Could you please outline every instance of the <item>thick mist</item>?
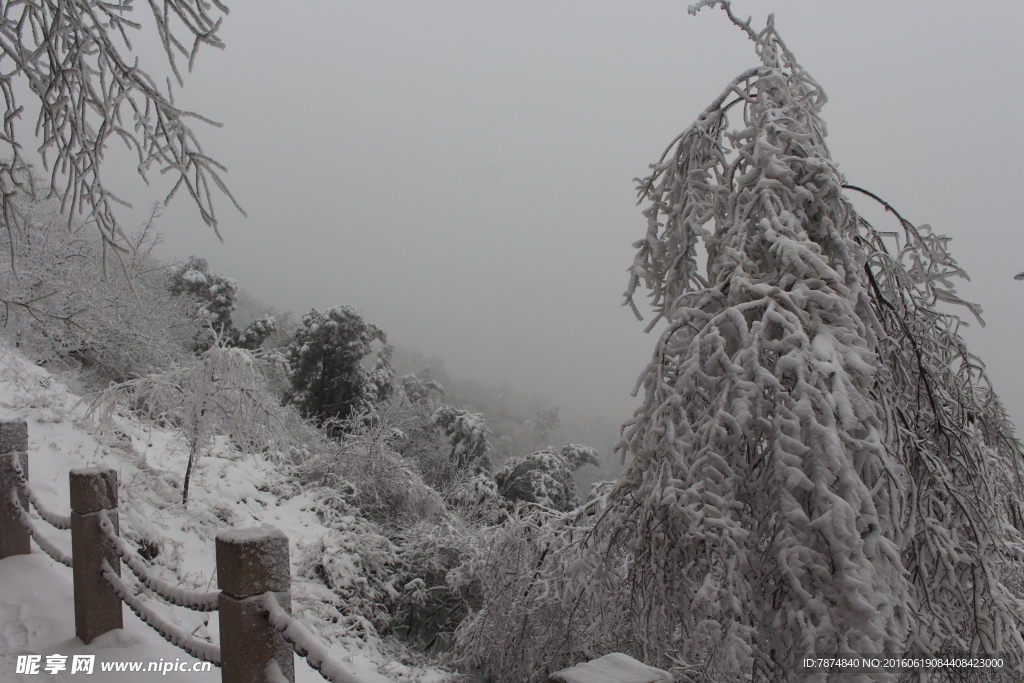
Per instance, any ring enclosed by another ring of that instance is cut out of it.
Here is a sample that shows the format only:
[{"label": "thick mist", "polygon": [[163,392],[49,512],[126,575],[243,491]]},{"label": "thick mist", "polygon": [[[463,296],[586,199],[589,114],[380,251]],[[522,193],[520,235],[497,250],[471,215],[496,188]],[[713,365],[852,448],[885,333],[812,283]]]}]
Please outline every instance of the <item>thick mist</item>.
[{"label": "thick mist", "polygon": [[[249,215],[244,219],[223,200],[219,206],[224,245],[202,223],[186,197],[176,197],[159,222],[165,259],[199,255],[262,302],[297,313],[344,303],[355,305],[397,344],[443,358],[451,374],[547,395],[567,415],[603,415],[621,422],[638,402],[629,394],[656,341],[621,303],[634,242],[646,231],[633,183],[734,75],[757,63],[751,42],[717,11],[688,17],[685,2],[609,3],[276,3],[234,2],[223,29],[226,51],[202,50],[177,102],[224,124],[221,130],[194,122],[208,153],[228,166],[227,182]],[[973,325],[967,336],[1017,423],[1024,421],[1024,369],[1015,340],[1024,336],[1024,283],[1012,280],[1024,267],[1024,246],[1016,204],[1023,144],[1010,118],[1020,107],[1019,71],[1024,51],[1015,35],[1024,6],[1004,3],[971,13],[951,2],[824,3],[772,1],[782,38],[831,96],[825,110],[831,150],[850,183],[870,189],[896,206],[907,219],[953,237],[952,251],[972,277],[959,291],[985,308],[986,329]],[[148,189],[133,177],[131,158],[111,148],[106,180],[135,204],[124,223],[141,222],[148,205],[169,189],[157,175]],[[736,2],[735,10],[762,26],[768,3]],[[143,64],[158,65],[163,57],[157,46],[141,46]],[[890,219],[861,199],[855,200],[878,225]]]}]

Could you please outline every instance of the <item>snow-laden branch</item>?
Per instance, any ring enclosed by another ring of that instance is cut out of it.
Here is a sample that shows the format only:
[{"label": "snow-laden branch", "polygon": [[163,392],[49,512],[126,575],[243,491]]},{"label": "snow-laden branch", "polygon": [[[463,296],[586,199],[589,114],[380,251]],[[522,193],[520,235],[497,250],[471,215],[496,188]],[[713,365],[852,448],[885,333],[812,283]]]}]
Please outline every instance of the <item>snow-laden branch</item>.
[{"label": "snow-laden branch", "polygon": [[221,665],[221,651],[219,647],[192,637],[169,623],[153,611],[133,594],[130,588],[113,570],[107,561],[103,560],[101,568],[104,577],[120,598],[140,619],[159,633],[165,640],[187,652],[198,659],[209,662],[217,666]]},{"label": "snow-laden branch", "polygon": [[276,596],[272,591],[262,595],[264,605],[267,610],[267,617],[274,628],[281,632],[284,637],[292,646],[296,653],[307,659],[308,663],[326,679],[332,683],[362,683],[359,679],[347,670],[338,662],[331,657],[326,647],[319,643],[309,631],[299,622],[289,615],[279,603]]},{"label": "snow-laden branch", "polygon": [[21,505],[16,492],[12,490],[10,494],[10,502],[17,509],[21,523],[42,550],[55,561],[68,567],[72,567],[72,558],[54,545],[47,539],[43,535],[39,533],[28,514]]},{"label": "snow-laden branch", "polygon": [[44,521],[56,528],[62,530],[66,530],[70,529],[70,515],[60,515],[46,509],[41,503],[29,484],[27,478],[24,474],[21,468],[17,452],[10,452],[12,466],[17,478],[18,484],[22,491],[27,495],[32,506]]},{"label": "snow-laden branch", "polygon": [[101,511],[99,517],[101,528],[113,545],[117,554],[144,585],[164,600],[174,605],[202,612],[211,612],[218,610],[218,592],[201,592],[188,590],[152,575],[143,560],[116,532],[106,513]]},{"label": "snow-laden branch", "polygon": [[[242,211],[220,176],[225,167],[207,155],[188,124],[190,119],[218,126],[214,121],[176,106],[169,78],[165,90],[131,58],[130,32],[141,30],[143,25],[128,18],[132,2],[0,2],[0,89],[4,102],[4,115],[0,127],[0,145],[6,145],[0,165],[0,219],[13,242],[33,226],[13,198],[17,195],[58,197],[69,218],[77,211],[96,225],[104,241],[104,258],[111,250],[124,270],[123,254],[132,248],[114,214],[114,204],[129,205],[109,190],[100,174],[105,151],[117,139],[137,158],[136,172],[146,180],[153,167],[178,177],[166,201],[182,187],[195,203],[204,222],[219,235],[212,194],[219,191]],[[189,0],[149,0],[157,33],[179,86],[183,83],[174,55],[187,56],[190,70],[200,44],[223,48],[218,32],[227,9],[220,1]],[[24,111],[24,91],[40,104],[34,127],[35,147],[49,176],[45,182],[34,177],[30,159],[24,158],[16,124]]]}]

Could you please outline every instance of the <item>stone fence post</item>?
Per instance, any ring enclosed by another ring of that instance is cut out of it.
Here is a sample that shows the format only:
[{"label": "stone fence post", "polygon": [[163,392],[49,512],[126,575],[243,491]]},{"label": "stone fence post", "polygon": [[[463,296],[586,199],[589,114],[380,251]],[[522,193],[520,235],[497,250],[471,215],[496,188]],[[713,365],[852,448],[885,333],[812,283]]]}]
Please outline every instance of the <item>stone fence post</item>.
[{"label": "stone fence post", "polygon": [[221,655],[222,683],[264,683],[268,664],[275,659],[287,681],[294,682],[294,654],[290,645],[263,615],[265,611],[259,596],[268,591],[274,591],[282,607],[291,614],[290,584],[291,580],[288,537],[276,527],[265,524],[260,527],[222,532],[216,536],[216,565],[220,592],[218,605]]},{"label": "stone fence post", "polygon": [[103,559],[107,560],[114,572],[120,575],[120,561],[113,546],[100,527],[99,512],[105,510],[116,531],[118,527],[118,487],[117,472],[109,467],[90,467],[70,470],[71,525],[74,599],[76,634],[86,645],[97,637],[111,630],[123,627],[121,600],[102,574],[101,566]]},{"label": "stone fence post", "polygon": [[22,524],[17,509],[10,503],[10,493],[16,490],[23,509],[28,510],[29,504],[27,495],[19,490],[17,477],[11,462],[11,453],[17,451],[22,471],[27,478],[28,473],[27,444],[28,440],[27,423],[22,420],[0,422],[0,559],[15,555],[30,553],[30,535]]}]

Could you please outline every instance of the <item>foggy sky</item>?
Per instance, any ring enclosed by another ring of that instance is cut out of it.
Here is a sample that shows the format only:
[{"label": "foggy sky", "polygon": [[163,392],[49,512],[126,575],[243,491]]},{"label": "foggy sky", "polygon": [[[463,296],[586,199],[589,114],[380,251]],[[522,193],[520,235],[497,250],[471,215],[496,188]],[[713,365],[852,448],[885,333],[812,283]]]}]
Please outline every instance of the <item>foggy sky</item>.
[{"label": "foggy sky", "polygon": [[[166,259],[198,255],[260,300],[297,313],[344,303],[355,305],[395,343],[442,356],[453,375],[510,383],[527,393],[544,392],[568,414],[597,413],[625,420],[638,402],[628,396],[656,341],[621,303],[634,242],[646,231],[632,182],[738,73],[757,64],[752,43],[717,10],[690,17],[681,2],[284,2],[234,1],[223,27],[226,51],[203,50],[176,102],[225,124],[222,130],[195,124],[205,151],[229,167],[227,181],[249,216],[244,219],[223,200],[218,206],[225,243],[219,243],[184,195],[175,199],[159,224]],[[735,11],[761,27],[770,7],[782,37],[831,98],[823,111],[833,156],[849,182],[870,189],[894,204],[907,219],[953,237],[952,252],[975,280],[959,288],[962,295],[983,305],[988,328],[967,331],[969,346],[988,364],[992,380],[1018,425],[1024,425],[1024,369],[1018,344],[1024,333],[1024,283],[1011,279],[1024,268],[1020,212],[1022,137],[1020,130],[1023,3],[988,3],[969,13],[962,2],[791,2],[735,2]],[[148,190],[131,176],[132,160],[112,149],[105,171],[108,183],[133,200],[136,210],[122,215],[130,226],[168,186],[157,176]],[[162,57],[159,51],[142,46],[143,67]]]}]

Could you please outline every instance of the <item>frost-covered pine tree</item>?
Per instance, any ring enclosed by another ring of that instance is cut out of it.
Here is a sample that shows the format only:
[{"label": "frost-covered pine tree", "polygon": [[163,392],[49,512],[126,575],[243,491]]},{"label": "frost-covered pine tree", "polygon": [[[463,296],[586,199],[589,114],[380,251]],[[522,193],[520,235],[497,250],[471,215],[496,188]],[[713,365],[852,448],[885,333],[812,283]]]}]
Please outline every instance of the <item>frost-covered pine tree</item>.
[{"label": "frost-covered pine tree", "polygon": [[403,376],[400,381],[402,391],[411,405],[422,408],[429,407],[433,396],[443,396],[444,392],[443,386],[431,377],[428,370],[421,372],[422,377],[410,373]]},{"label": "frost-covered pine tree", "polygon": [[243,330],[239,330],[231,317],[237,306],[238,288],[236,281],[210,271],[206,260],[192,255],[188,261],[172,269],[167,289],[175,296],[189,296],[198,303],[197,317],[206,323],[206,328],[199,331],[194,342],[195,352],[201,353],[216,345],[254,350],[259,348],[267,338],[278,329],[275,317],[265,317],[254,320]]},{"label": "frost-covered pine tree", "polygon": [[[299,409],[303,416],[321,424],[329,420],[347,420],[359,410],[371,408],[373,403],[387,399],[393,389],[394,373],[390,364],[391,349],[387,344],[386,333],[375,325],[366,322],[354,307],[343,305],[333,307],[322,313],[314,308],[304,316],[285,354],[290,368],[289,378],[291,387],[285,398]],[[374,364],[369,370],[363,368],[363,359],[373,353],[375,342],[382,345]]]},{"label": "frost-covered pine tree", "polygon": [[[173,296],[184,296],[191,297],[200,305],[196,315],[208,322],[211,329],[219,338],[229,338],[234,328],[232,314],[236,307],[238,287],[234,279],[226,278],[210,270],[206,259],[191,256],[188,261],[172,268],[167,288]],[[197,340],[200,352],[210,347],[208,340]]]},{"label": "frost-covered pine tree", "polygon": [[[963,304],[948,278],[964,275],[947,251],[947,240],[896,215],[902,229],[894,241],[862,219],[848,198],[853,193],[877,196],[847,184],[829,155],[821,112],[826,95],[779,38],[772,18],[760,33],[736,18],[725,0],[701,0],[690,12],[717,5],[753,40],[761,63],[737,76],[669,147],[638,187],[648,225],[633,262],[626,301],[639,316],[633,297],[642,284],[664,329],[641,381],[644,403],[624,427],[621,448],[630,461],[611,492],[575,513],[542,523],[527,520],[496,549],[487,604],[459,635],[464,655],[502,680],[525,680],[557,666],[618,649],[660,666],[677,666],[690,680],[825,681],[828,673],[798,667],[800,655],[1000,653],[1017,666],[1024,664],[1022,449],[978,359],[969,353],[957,331],[960,320],[935,304]],[[898,677],[891,671],[831,673],[829,680],[890,681]]]}]

